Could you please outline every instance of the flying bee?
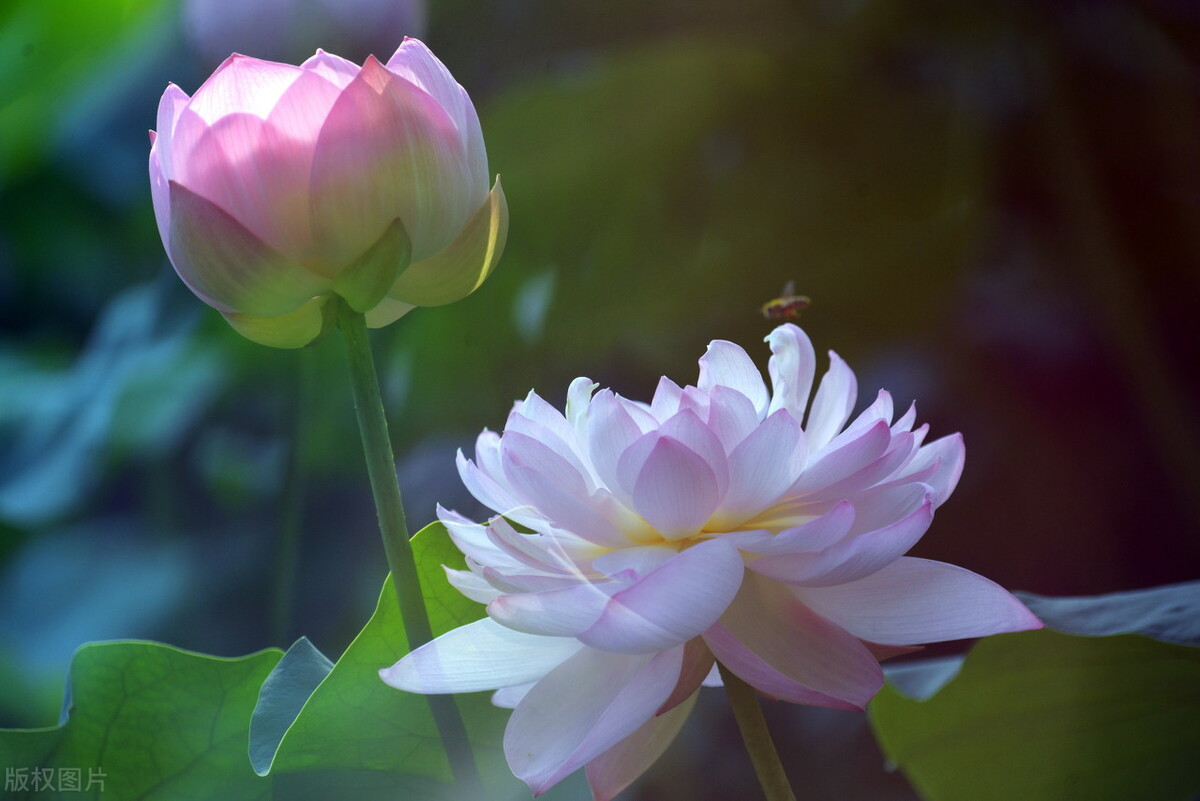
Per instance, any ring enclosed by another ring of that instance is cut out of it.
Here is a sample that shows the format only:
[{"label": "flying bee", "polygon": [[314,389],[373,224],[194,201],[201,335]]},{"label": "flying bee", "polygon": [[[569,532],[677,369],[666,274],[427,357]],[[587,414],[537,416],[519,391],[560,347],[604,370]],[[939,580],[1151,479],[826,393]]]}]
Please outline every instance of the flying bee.
[{"label": "flying bee", "polygon": [[801,313],[811,306],[812,301],[808,296],[795,294],[795,282],[788,280],[780,296],[763,304],[761,310],[763,317],[768,320],[775,321],[789,321],[798,319]]}]

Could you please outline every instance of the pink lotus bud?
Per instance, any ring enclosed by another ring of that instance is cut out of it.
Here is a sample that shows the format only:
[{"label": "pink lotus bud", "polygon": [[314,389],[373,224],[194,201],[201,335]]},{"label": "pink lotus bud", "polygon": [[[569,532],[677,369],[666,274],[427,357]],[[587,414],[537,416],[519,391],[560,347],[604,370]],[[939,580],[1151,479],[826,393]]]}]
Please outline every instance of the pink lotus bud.
[{"label": "pink lotus bud", "polygon": [[233,55],[190,97],[170,84],[159,105],[157,133],[152,132],[149,168],[156,217],[163,242],[176,271],[198,297],[221,312],[234,328],[252,340],[275,347],[303,347],[320,334],[325,322],[326,302],[336,294],[376,328],[390,323],[415,306],[435,306],[459,300],[477,288],[497,264],[507,233],[507,207],[498,177],[490,192],[486,154],[478,119],[468,95],[423,43],[407,38],[386,65],[370,56],[362,67],[320,50],[299,67]]}]

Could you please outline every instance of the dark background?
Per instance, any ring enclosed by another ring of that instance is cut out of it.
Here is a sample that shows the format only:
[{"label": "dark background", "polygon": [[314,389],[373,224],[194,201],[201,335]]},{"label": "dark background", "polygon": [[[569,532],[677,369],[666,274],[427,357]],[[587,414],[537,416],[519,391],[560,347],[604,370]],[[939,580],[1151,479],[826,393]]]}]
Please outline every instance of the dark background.
[{"label": "dark background", "polygon": [[[359,61],[370,51],[386,59],[405,33],[423,38],[471,93],[481,114],[492,171],[502,173],[512,221],[501,268],[476,294],[450,307],[417,310],[374,336],[411,523],[430,522],[436,502],[478,515],[454,474],[453,454],[483,427],[501,428],[510,403],[533,387],[556,404],[577,374],[646,400],[661,373],[689,383],[709,339],[735,340],[765,366],[767,325],[757,310],[789,280],[815,301],[801,321],[820,351],[833,347],[858,371],[862,407],[883,386],[903,405],[915,398],[934,436],[962,430],[969,454],[962,483],[914,554],[958,563],[1012,587],[1048,594],[1097,594],[1196,578],[1200,557],[1200,427],[1192,410],[1200,386],[1200,104],[1197,91],[1200,14],[1189,2],[699,2],[616,1],[387,3],[361,0],[344,20],[324,1],[10,0],[0,6],[0,726],[52,725],[73,648],[88,640],[140,636],[223,656],[286,645],[302,632],[335,657],[367,618],[385,572],[337,337],[299,352],[269,350],[242,340],[175,279],[158,240],[147,186],[147,133],[168,80],[191,93],[230,50],[298,63],[320,46]],[[798,790],[807,798],[911,798],[902,776],[886,773],[860,715],[774,706],[768,711]],[[732,798],[750,779],[723,698],[714,692],[673,748],[629,798]],[[299,536],[293,583],[286,547],[285,529]]]}]

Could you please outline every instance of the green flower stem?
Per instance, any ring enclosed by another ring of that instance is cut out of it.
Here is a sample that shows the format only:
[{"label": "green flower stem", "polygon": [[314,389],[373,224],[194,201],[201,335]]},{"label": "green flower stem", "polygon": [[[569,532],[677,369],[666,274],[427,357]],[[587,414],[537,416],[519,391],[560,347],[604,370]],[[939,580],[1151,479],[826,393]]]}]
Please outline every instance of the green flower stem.
[{"label": "green flower stem", "polygon": [[719,662],[718,668],[746,747],[767,801],[795,801],[795,797],[773,743],[754,689]]},{"label": "green flower stem", "polygon": [[315,373],[310,351],[302,349],[294,354],[294,401],[291,439],[283,490],[281,524],[277,536],[277,557],[272,609],[271,642],[286,648],[294,597],[300,533],[302,526],[306,452],[306,432],[309,420]]},{"label": "green flower stem", "polygon": [[[396,473],[395,463],[364,316],[353,311],[340,299],[334,299],[339,304],[338,323],[345,336],[351,373],[355,406],[384,547],[409,645],[412,650],[431,640],[432,633],[425,607],[412,549]],[[480,779],[463,722],[453,697],[448,695],[426,695],[456,780],[466,797],[477,797]]]}]

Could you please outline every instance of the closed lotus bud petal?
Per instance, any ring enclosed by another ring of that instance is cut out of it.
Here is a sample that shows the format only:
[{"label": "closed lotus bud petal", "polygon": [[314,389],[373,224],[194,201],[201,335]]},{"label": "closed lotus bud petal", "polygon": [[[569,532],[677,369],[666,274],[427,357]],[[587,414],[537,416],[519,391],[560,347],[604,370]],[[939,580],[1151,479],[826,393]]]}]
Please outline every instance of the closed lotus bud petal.
[{"label": "closed lotus bud petal", "polygon": [[407,38],[386,65],[371,57],[361,66],[321,51],[298,67],[233,55],[190,97],[171,84],[160,102],[156,132],[152,132],[149,168],[155,213],[163,243],[178,274],[198,297],[221,312],[235,329],[252,340],[275,347],[302,347],[325,329],[330,297],[340,297],[374,327],[385,326],[415,306],[441,305],[462,298],[477,288],[497,264],[507,233],[507,206],[498,178],[491,189],[480,124],[469,97],[435,56],[419,41]]}]

